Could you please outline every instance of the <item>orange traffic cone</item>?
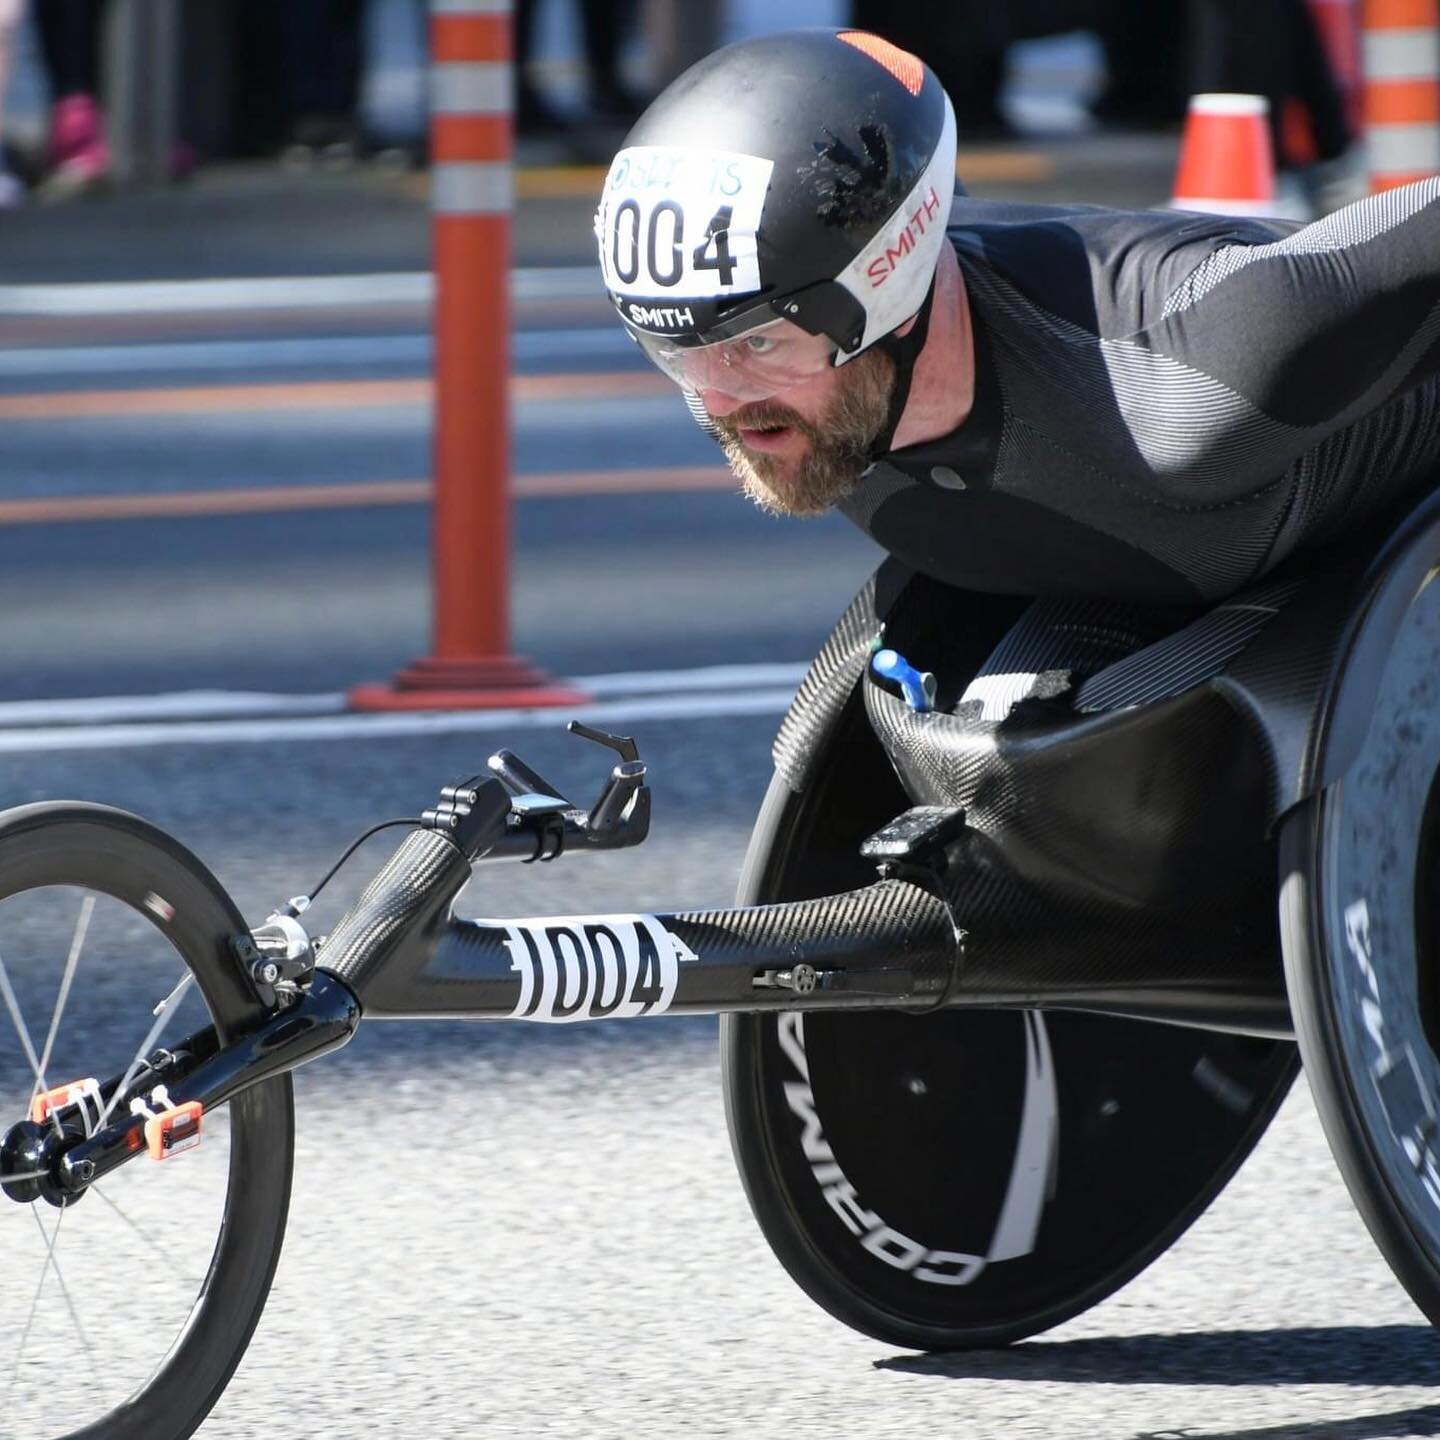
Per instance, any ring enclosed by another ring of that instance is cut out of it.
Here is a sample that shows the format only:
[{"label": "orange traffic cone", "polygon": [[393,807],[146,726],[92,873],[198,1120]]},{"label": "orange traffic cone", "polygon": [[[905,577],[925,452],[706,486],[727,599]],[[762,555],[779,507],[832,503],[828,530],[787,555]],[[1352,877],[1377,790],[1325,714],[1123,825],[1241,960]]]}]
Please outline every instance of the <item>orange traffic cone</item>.
[{"label": "orange traffic cone", "polygon": [[1172,208],[1222,214],[1268,216],[1276,214],[1275,164],[1268,119],[1268,102],[1263,96],[1213,93],[1192,96],[1183,136],[1172,204]]}]

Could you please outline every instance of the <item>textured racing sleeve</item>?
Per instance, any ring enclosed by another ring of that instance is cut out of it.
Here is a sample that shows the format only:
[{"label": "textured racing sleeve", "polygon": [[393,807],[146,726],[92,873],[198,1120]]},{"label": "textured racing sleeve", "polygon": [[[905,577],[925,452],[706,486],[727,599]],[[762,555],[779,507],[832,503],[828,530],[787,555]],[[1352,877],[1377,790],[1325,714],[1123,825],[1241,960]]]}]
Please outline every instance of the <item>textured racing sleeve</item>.
[{"label": "textured racing sleeve", "polygon": [[1112,376],[1131,434],[1157,475],[1186,486],[1212,486],[1233,496],[1270,479],[1326,437],[1440,375],[1440,179],[1431,179],[1368,198],[1269,243],[1222,243],[1211,250],[1167,295],[1160,314],[1142,329],[1106,346]]}]

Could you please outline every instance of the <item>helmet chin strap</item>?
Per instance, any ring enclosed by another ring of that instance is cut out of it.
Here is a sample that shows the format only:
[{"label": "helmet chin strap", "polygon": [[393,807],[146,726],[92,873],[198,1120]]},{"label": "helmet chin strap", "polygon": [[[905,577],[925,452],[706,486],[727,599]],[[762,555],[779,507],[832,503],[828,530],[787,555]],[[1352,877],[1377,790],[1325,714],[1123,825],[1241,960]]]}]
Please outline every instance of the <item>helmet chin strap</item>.
[{"label": "helmet chin strap", "polygon": [[902,336],[893,331],[874,343],[892,357],[896,366],[896,381],[885,423],[867,455],[872,465],[892,449],[894,437],[909,398],[915,364],[927,338],[936,287],[933,276],[929,288],[908,332]]}]

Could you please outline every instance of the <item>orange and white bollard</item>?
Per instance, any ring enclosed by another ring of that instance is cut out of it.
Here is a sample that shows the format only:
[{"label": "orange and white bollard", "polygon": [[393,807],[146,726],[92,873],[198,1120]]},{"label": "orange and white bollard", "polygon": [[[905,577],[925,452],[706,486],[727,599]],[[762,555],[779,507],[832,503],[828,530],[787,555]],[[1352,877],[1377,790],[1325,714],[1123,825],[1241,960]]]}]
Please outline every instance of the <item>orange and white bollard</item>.
[{"label": "orange and white bollard", "polygon": [[435,280],[434,341],[433,654],[411,664],[388,686],[366,685],[350,692],[351,705],[364,709],[421,709],[575,704],[589,697],[556,683],[508,651],[509,473],[509,272],[513,181],[511,157],[512,69],[511,0],[431,0],[431,207]]},{"label": "orange and white bollard", "polygon": [[1371,192],[1379,192],[1440,172],[1440,0],[1364,0],[1362,13],[1363,35],[1363,115]]}]

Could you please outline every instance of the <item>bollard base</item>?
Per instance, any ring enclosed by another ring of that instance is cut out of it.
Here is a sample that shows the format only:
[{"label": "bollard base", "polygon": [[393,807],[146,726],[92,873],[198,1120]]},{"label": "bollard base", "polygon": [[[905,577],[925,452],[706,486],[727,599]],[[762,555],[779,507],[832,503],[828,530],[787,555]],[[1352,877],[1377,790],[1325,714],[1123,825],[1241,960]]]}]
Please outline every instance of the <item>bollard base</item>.
[{"label": "bollard base", "polygon": [[431,657],[418,660],[396,675],[389,684],[377,683],[352,687],[347,696],[350,709],[372,711],[518,708],[548,708],[588,704],[593,697],[579,689],[556,680],[530,664],[522,657],[503,655],[456,660]]}]

